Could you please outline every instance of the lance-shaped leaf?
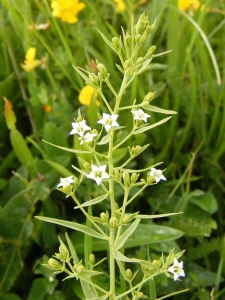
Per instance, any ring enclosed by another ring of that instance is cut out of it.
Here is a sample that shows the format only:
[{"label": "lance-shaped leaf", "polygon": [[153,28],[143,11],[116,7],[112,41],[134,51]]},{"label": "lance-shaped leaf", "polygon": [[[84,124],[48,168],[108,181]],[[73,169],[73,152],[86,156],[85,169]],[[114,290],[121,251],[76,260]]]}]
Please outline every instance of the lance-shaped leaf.
[{"label": "lance-shaped leaf", "polygon": [[175,111],[162,109],[158,107],[150,105],[146,105],[148,106],[144,106],[144,108],[150,111],[156,112],[164,114],[177,114],[177,112]]},{"label": "lance-shaped leaf", "polygon": [[78,209],[79,208],[88,206],[96,204],[102,201],[108,197],[108,194],[104,194],[106,195],[103,195],[93,199],[86,202],[81,205],[75,207],[75,209]]},{"label": "lance-shaped leaf", "polygon": [[136,219],[128,228],[118,239],[118,240],[115,246],[117,248],[115,249],[120,249],[124,244],[127,240],[132,234],[134,232],[138,225],[140,221],[140,219]]},{"label": "lance-shaped leaf", "polygon": [[80,231],[91,236],[95,237],[100,239],[107,240],[107,237],[100,234],[94,230],[85,226],[85,225],[80,224],[73,222],[62,220],[46,217],[39,216],[35,216],[35,218],[36,218],[43,221],[56,224],[59,225],[79,231]]},{"label": "lance-shaped leaf", "polygon": [[114,257],[117,261],[118,260],[126,262],[130,262],[132,263],[134,262],[139,263],[140,260],[132,258],[129,258],[125,256],[120,252],[116,249],[114,249],[113,252]]},{"label": "lance-shaped leaf", "polygon": [[63,176],[66,177],[72,176],[74,174],[71,172],[62,165],[53,161],[49,160],[45,160],[45,163],[46,161],[49,165]]},{"label": "lance-shaped leaf", "polygon": [[51,143],[44,140],[42,141],[50,145],[63,150],[66,151],[74,153],[91,153],[90,151],[86,151],[73,149],[68,148],[56,145]]},{"label": "lance-shaped leaf", "polygon": [[147,131],[166,122],[171,118],[171,116],[166,118],[165,118],[158,122],[154,124],[146,126],[136,130],[134,133],[134,135]]},{"label": "lance-shaped leaf", "polygon": [[[148,219],[161,218],[175,215],[180,214],[182,214],[182,212],[177,212],[179,213],[170,213],[166,214],[150,215],[138,215],[134,218],[139,219]],[[128,214],[127,214],[128,216],[130,215]]]}]

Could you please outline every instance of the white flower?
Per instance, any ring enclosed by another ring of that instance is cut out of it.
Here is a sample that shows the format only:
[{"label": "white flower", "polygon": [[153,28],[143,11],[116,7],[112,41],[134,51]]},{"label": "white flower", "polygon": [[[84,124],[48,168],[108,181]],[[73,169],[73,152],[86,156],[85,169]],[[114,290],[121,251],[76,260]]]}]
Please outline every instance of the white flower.
[{"label": "white flower", "polygon": [[91,165],[91,169],[92,171],[87,177],[92,179],[95,180],[98,185],[102,182],[103,179],[108,179],[110,178],[108,174],[105,171],[105,170],[107,166],[106,165],[98,166],[100,167],[93,165]]},{"label": "white flower", "polygon": [[147,118],[151,116],[147,114],[141,109],[137,109],[139,110],[134,110],[130,111],[132,112],[134,116],[134,120],[142,120],[146,122],[147,122]]},{"label": "white flower", "polygon": [[166,180],[166,179],[162,173],[162,171],[160,170],[154,169],[156,168],[151,168],[150,175],[150,176],[154,177],[154,178],[157,184],[160,180]]},{"label": "white flower", "polygon": [[111,115],[103,113],[103,118],[97,122],[105,126],[106,131],[110,131],[108,130],[112,127],[118,127],[119,125],[116,121],[118,117],[118,115],[113,114]]},{"label": "white flower", "polygon": [[82,120],[82,121],[74,123],[72,123],[73,130],[69,133],[72,134],[77,134],[81,136],[83,136],[83,135],[86,130],[90,130],[91,129],[90,127],[86,125],[86,121],[84,120]]},{"label": "white flower", "polygon": [[82,145],[84,142],[87,143],[92,142],[94,137],[98,134],[92,134],[88,132],[89,133],[87,133],[83,136],[82,136],[79,138],[77,139],[81,140],[80,144]]},{"label": "white flower", "polygon": [[168,269],[169,272],[173,274],[174,274],[174,281],[176,281],[181,275],[181,277],[185,277],[185,274],[183,268],[183,261],[182,261],[179,263],[175,257],[174,261],[173,266],[172,266],[169,268]]},{"label": "white flower", "polygon": [[60,178],[60,182],[57,186],[57,188],[60,187],[64,188],[65,187],[69,185],[74,183],[75,181],[73,180],[73,176],[69,176],[71,177],[64,178]]}]

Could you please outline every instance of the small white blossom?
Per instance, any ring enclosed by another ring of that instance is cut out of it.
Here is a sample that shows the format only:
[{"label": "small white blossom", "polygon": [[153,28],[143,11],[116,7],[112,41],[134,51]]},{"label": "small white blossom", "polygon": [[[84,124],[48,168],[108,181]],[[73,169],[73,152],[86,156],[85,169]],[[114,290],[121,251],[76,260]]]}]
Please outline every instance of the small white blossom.
[{"label": "small white blossom", "polygon": [[80,141],[81,146],[84,142],[87,143],[92,142],[94,137],[98,134],[92,134],[88,132],[89,133],[87,133],[83,136],[82,136],[79,138],[78,138],[81,142]]},{"label": "small white blossom", "polygon": [[72,123],[73,130],[69,133],[72,134],[77,134],[81,136],[83,136],[83,135],[86,130],[90,130],[91,129],[90,127],[86,125],[86,121],[84,120],[82,120],[82,121],[74,123]]},{"label": "small white blossom", "polygon": [[147,122],[147,118],[151,116],[147,114],[141,109],[137,109],[139,110],[134,110],[130,111],[132,112],[134,116],[134,120],[142,120],[146,122]]},{"label": "small white blossom", "polygon": [[154,177],[154,178],[157,184],[160,180],[166,180],[166,179],[162,173],[162,171],[160,170],[154,169],[156,168],[151,168],[150,175],[150,176]]},{"label": "small white blossom", "polygon": [[91,179],[95,180],[98,185],[102,182],[103,179],[108,179],[110,178],[108,174],[105,171],[105,170],[107,166],[105,165],[99,166],[91,165],[91,169],[92,171],[87,177]]},{"label": "small white blossom", "polygon": [[103,113],[103,118],[97,122],[99,123],[103,125],[104,125],[106,131],[110,131],[108,130],[112,127],[118,127],[119,125],[116,121],[118,117],[118,115],[113,114],[111,115]]},{"label": "small white blossom", "polygon": [[183,268],[183,261],[182,261],[179,263],[175,257],[174,261],[173,266],[172,266],[169,268],[168,269],[169,272],[173,274],[174,274],[174,281],[176,281],[181,275],[181,277],[185,277],[185,274]]},{"label": "small white blossom", "polygon": [[71,177],[64,178],[60,178],[60,182],[57,186],[57,188],[60,187],[64,188],[65,187],[69,185],[74,183],[75,181],[73,180],[73,176],[69,176]]}]

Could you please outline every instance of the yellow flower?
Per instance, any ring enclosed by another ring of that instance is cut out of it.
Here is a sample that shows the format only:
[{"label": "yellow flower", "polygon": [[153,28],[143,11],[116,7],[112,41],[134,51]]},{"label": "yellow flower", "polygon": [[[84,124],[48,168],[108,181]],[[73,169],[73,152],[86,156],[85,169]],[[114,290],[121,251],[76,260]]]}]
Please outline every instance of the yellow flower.
[{"label": "yellow flower", "polygon": [[80,92],[79,96],[78,97],[79,102],[84,105],[89,106],[91,102],[91,101],[93,97],[96,101],[96,103],[99,107],[100,106],[100,102],[97,100],[97,96],[98,94],[96,90],[91,86],[90,85],[86,85]]},{"label": "yellow flower", "polygon": [[35,68],[37,66],[41,64],[41,61],[40,60],[36,60],[35,58],[36,54],[36,48],[32,47],[30,48],[29,48],[26,54],[25,59],[23,64],[21,64],[22,69],[27,72],[29,72]]},{"label": "yellow flower", "polygon": [[178,8],[183,11],[190,10],[196,10],[200,7],[201,3],[197,0],[178,0]]},{"label": "yellow flower", "polygon": [[121,13],[126,10],[126,6],[124,2],[121,0],[113,0],[116,4],[117,2],[117,6],[116,11],[117,13]]},{"label": "yellow flower", "polygon": [[53,107],[49,105],[45,105],[44,103],[43,108],[44,110],[47,114],[51,112],[52,108]]},{"label": "yellow flower", "polygon": [[85,4],[81,2],[79,4],[79,0],[50,0],[51,2],[52,15],[57,18],[61,18],[62,21],[71,24],[78,22],[78,20],[77,16],[79,12],[85,8]]}]

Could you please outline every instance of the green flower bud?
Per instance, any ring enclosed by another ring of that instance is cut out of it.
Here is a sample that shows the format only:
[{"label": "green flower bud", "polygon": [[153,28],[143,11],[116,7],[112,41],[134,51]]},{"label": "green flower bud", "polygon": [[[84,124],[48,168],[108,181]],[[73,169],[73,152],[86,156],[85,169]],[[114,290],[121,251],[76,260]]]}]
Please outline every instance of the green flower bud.
[{"label": "green flower bud", "polygon": [[79,122],[83,121],[83,118],[80,116],[78,116],[77,120],[74,120],[79,123]]},{"label": "green flower bud", "polygon": [[124,69],[126,70],[132,66],[131,61],[130,60],[126,60],[124,64]]},{"label": "green flower bud", "polygon": [[134,184],[137,180],[139,176],[139,174],[135,173],[134,172],[131,176],[131,184]]},{"label": "green flower bud", "polygon": [[132,44],[132,37],[129,35],[128,34],[125,38],[125,43],[128,48],[130,48]]},{"label": "green flower bud", "polygon": [[103,78],[106,78],[107,76],[107,70],[105,66],[103,64],[99,63],[97,65],[97,69],[99,70],[100,74]]},{"label": "green flower bud", "polygon": [[63,258],[63,260],[68,260],[69,258],[69,252],[65,244],[59,239],[60,240],[60,244],[59,251],[61,255]]},{"label": "green flower bud", "polygon": [[84,165],[84,167],[87,171],[91,171],[91,165],[87,162],[86,162],[82,165]]},{"label": "green flower bud", "polygon": [[91,253],[89,256],[89,263],[94,264],[95,262],[95,255]]},{"label": "green flower bud", "polygon": [[64,259],[62,254],[58,253],[55,253],[56,258],[62,261]]},{"label": "green flower bud", "polygon": [[48,261],[49,266],[55,270],[62,270],[62,265],[58,262],[60,261],[55,260],[57,259],[50,258]]},{"label": "green flower bud", "polygon": [[156,94],[151,92],[147,94],[144,98],[143,102],[146,102],[147,104],[148,105],[153,99],[155,95]]},{"label": "green flower bud", "polygon": [[100,219],[102,220],[103,224],[107,224],[109,219],[109,214],[107,210],[105,214],[103,211],[100,215]]},{"label": "green flower bud", "polygon": [[120,46],[120,43],[118,38],[117,37],[113,37],[112,40],[112,42],[116,49],[119,50]]},{"label": "green flower bud", "polygon": [[158,260],[153,260],[152,263],[154,265],[155,269],[159,269],[160,268],[160,264]]},{"label": "green flower bud", "polygon": [[98,87],[98,80],[97,76],[93,74],[89,74],[89,78],[93,84],[94,85]]},{"label": "green flower bud", "polygon": [[132,277],[132,271],[129,269],[128,268],[125,272],[128,279],[131,279]]},{"label": "green flower bud", "polygon": [[78,275],[82,274],[85,269],[86,268],[82,265],[78,266],[76,270]]},{"label": "green flower bud", "polygon": [[121,182],[121,172],[119,170],[115,170],[114,173],[115,179],[119,182]]},{"label": "green flower bud", "polygon": [[140,43],[141,39],[142,39],[142,35],[138,34],[136,37],[136,42],[139,43]]},{"label": "green flower bud", "polygon": [[131,148],[130,153],[131,157],[135,157],[139,155],[141,153],[142,147],[138,145],[136,146],[134,148],[134,146]]},{"label": "green flower bud", "polygon": [[142,292],[138,292],[137,295],[138,299],[142,297],[144,294]]},{"label": "green flower bud", "polygon": [[129,187],[130,185],[130,177],[129,173],[125,172],[124,171],[122,177],[123,175],[123,179],[125,187]]},{"label": "green flower bud", "polygon": [[112,217],[111,219],[110,217],[109,224],[110,226],[114,228],[118,226],[118,219],[116,217]]}]

